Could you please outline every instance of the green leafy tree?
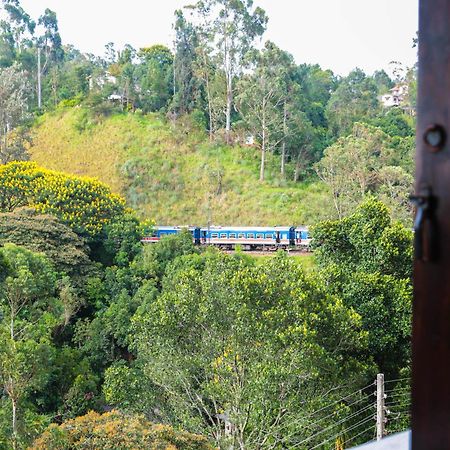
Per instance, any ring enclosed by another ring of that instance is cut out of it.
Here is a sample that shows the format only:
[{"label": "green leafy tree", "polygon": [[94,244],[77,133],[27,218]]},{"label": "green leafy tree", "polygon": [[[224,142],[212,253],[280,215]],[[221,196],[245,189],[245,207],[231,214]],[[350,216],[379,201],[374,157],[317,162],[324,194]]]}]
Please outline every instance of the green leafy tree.
[{"label": "green leafy tree", "polygon": [[330,97],[327,107],[326,113],[329,129],[329,133],[334,137],[345,136],[350,133],[355,122],[361,121],[376,115],[379,106],[377,98],[377,87],[373,79],[368,77],[359,69],[354,69],[348,76],[341,80],[337,88]]},{"label": "green leafy tree", "polygon": [[285,122],[287,113],[286,107],[288,92],[287,72],[292,64],[292,57],[278,48],[274,43],[267,42],[264,49],[260,52],[255,52],[252,57],[254,70],[252,74],[244,77],[239,81],[237,101],[238,108],[248,128],[260,142],[261,150],[260,181],[264,181],[266,152],[273,150],[285,137],[282,129],[287,134]]},{"label": "green leafy tree", "polygon": [[337,216],[341,218],[348,213],[370,193],[384,199],[389,205],[396,218],[401,218],[406,224],[409,220],[410,208],[407,200],[412,184],[412,176],[400,167],[396,166],[398,155],[395,150],[397,143],[393,142],[381,129],[360,123],[356,123],[353,128],[352,134],[340,139],[324,151],[324,156],[315,166],[317,174],[327,185],[330,190]]},{"label": "green leafy tree", "polygon": [[26,144],[29,140],[28,133],[24,130],[20,131],[17,127],[23,124],[28,115],[27,110],[27,97],[29,90],[29,85],[24,72],[20,70],[18,66],[14,66],[0,70],[0,162],[4,164],[14,160],[24,160],[28,159],[28,154],[26,148]]},{"label": "green leafy tree", "polygon": [[45,382],[48,372],[47,362],[54,351],[51,340],[51,333],[60,320],[60,302],[54,298],[55,290],[56,275],[50,263],[40,254],[36,254],[12,244],[6,244],[1,250],[2,256],[6,264],[6,275],[0,286],[0,336],[2,344],[0,351],[0,383],[11,404],[10,427],[10,435],[13,448],[18,448],[21,440],[21,406],[26,398],[32,391],[41,388]]},{"label": "green leafy tree", "polygon": [[377,70],[373,75],[373,79],[375,82],[377,86],[378,92],[380,95],[387,93],[390,89],[394,87],[394,82],[384,70]]},{"label": "green leafy tree", "polygon": [[173,64],[174,76],[174,90],[173,107],[178,113],[183,114],[191,112],[199,103],[201,98],[200,86],[201,82],[198,78],[195,72],[199,40],[198,34],[193,24],[189,23],[186,19],[182,10],[175,11],[175,21],[174,25],[175,35],[175,52]]},{"label": "green leafy tree", "polygon": [[3,0],[3,9],[7,15],[7,19],[0,22],[0,27],[2,38],[4,39],[4,43],[10,46],[10,54],[15,55],[19,54],[29,43],[30,39],[34,33],[36,24],[21,6],[19,0]]},{"label": "green leafy tree", "polygon": [[323,222],[314,227],[313,232],[316,259],[332,292],[342,297],[346,305],[355,309],[361,316],[365,328],[369,333],[369,350],[378,365],[380,371],[390,374],[395,379],[399,371],[408,362],[409,348],[412,289],[411,282],[412,258],[412,232],[397,222],[392,222],[387,207],[377,200],[371,199],[359,206],[355,212],[340,220]]},{"label": "green leafy tree", "polygon": [[141,49],[138,54],[142,62],[139,68],[140,76],[139,74],[141,92],[140,94],[142,106],[145,111],[157,111],[166,110],[173,96],[173,56],[171,51],[166,47],[162,45],[154,45],[150,47]]},{"label": "green leafy tree", "polygon": [[212,55],[216,62],[218,69],[223,72],[225,84],[225,128],[228,142],[231,130],[231,120],[233,103],[235,78],[240,75],[244,58],[255,40],[262,35],[266,28],[267,18],[264,11],[258,7],[252,10],[253,0],[208,0],[198,2],[190,9],[205,19],[202,26],[206,28],[206,34],[211,41],[212,47],[208,47],[210,52],[212,48],[218,49]]},{"label": "green leafy tree", "polygon": [[[308,412],[317,397],[308,393],[326,391],[345,375],[354,381],[363,376],[364,368],[349,355],[365,347],[364,333],[359,332],[359,318],[335,298],[329,297],[315,280],[305,275],[297,263],[281,255],[263,266],[254,266],[248,259],[238,255],[232,257],[213,252],[202,255],[187,255],[175,260],[166,272],[162,294],[144,310],[140,309],[134,318],[133,345],[138,356],[130,368],[118,363],[107,369],[104,390],[107,401],[146,413],[154,420],[178,424],[189,430],[210,436],[219,445],[229,445],[235,448],[260,448],[268,445],[289,446],[308,434]],[[295,429],[288,428],[292,422],[301,424]],[[316,367],[327,367],[327,371],[318,371]]]},{"label": "green leafy tree", "polygon": [[68,275],[75,284],[81,288],[84,284],[87,278],[94,275],[97,269],[89,258],[89,248],[84,240],[65,225],[61,223],[54,216],[37,214],[34,209],[20,208],[10,213],[0,213],[0,245],[10,242],[22,246],[34,252],[44,253],[53,264],[55,269]]},{"label": "green leafy tree", "polygon": [[303,97],[303,110],[307,113],[309,118],[315,126],[326,126],[325,108],[333,92],[335,91],[338,84],[336,77],[331,70],[324,70],[318,65],[300,64],[297,68],[295,76],[297,82],[301,85]]}]

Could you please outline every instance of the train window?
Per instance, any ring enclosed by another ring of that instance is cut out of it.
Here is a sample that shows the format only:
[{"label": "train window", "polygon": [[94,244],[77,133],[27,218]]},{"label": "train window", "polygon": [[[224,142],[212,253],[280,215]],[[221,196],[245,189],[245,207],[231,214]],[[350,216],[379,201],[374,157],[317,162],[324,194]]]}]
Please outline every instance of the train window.
[{"label": "train window", "polygon": [[254,238],[254,234],[252,233],[248,233],[247,236],[247,238],[249,238],[253,239]]},{"label": "train window", "polygon": [[219,237],[218,233],[212,233],[211,236],[211,238],[218,238]]},{"label": "train window", "polygon": [[220,236],[220,238],[227,238],[227,234],[225,233],[221,233]]},{"label": "train window", "polygon": [[257,239],[261,239],[265,236],[261,233],[257,233],[256,236]]},{"label": "train window", "polygon": [[243,233],[239,233],[238,235],[238,239],[245,238],[245,234]]},{"label": "train window", "polygon": [[230,233],[229,238],[235,239],[236,237],[236,233]]},{"label": "train window", "polygon": [[266,238],[270,239],[274,238],[274,235],[271,233],[266,233]]}]

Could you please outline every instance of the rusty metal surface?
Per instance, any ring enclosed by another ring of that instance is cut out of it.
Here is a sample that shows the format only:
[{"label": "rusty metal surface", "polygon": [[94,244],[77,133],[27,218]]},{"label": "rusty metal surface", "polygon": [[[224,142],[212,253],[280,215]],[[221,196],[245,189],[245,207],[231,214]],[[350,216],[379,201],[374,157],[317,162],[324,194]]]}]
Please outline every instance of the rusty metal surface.
[{"label": "rusty metal surface", "polygon": [[[450,150],[449,145],[450,117],[450,0],[420,0],[419,15],[419,68],[416,179],[416,195],[423,195],[424,188],[431,188],[434,205],[432,227],[438,251],[436,257],[414,261],[413,345],[412,418],[412,450],[441,450],[450,449]],[[427,130],[435,131],[444,130],[446,139],[434,146],[440,136],[432,135],[425,137]]]}]

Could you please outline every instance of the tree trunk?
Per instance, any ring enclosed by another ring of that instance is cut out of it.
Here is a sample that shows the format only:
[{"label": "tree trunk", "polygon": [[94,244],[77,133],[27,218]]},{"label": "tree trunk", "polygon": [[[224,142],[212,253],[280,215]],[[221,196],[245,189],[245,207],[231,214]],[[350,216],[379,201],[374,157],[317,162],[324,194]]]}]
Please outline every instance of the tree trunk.
[{"label": "tree trunk", "polygon": [[264,181],[265,163],[266,142],[266,133],[265,128],[263,128],[262,132],[262,136],[261,155],[260,176],[260,181]]},{"label": "tree trunk", "polygon": [[294,174],[294,182],[297,182],[299,178],[299,174],[301,166],[300,160],[301,156],[301,152],[299,152],[296,159],[296,162]]},{"label": "tree trunk", "polygon": [[203,63],[205,72],[204,73],[205,77],[204,78],[206,86],[207,101],[208,105],[209,125],[209,138],[211,142],[213,139],[214,128],[213,121],[213,116],[212,105],[210,89],[209,82],[208,68],[206,55],[203,51],[202,57],[203,55]]},{"label": "tree trunk", "polygon": [[231,116],[232,102],[233,97],[232,88],[232,83],[231,74],[227,74],[227,88],[226,109],[226,140],[227,144],[230,144],[231,120]]},{"label": "tree trunk", "polygon": [[17,429],[17,399],[13,398],[11,399],[12,405],[12,440],[13,450],[17,449],[18,434]]},{"label": "tree trunk", "polygon": [[209,87],[209,78],[207,75],[206,79],[207,97],[208,106],[209,122],[209,138],[211,142],[213,139],[214,128],[213,121],[213,115],[211,97]]},{"label": "tree trunk", "polygon": [[41,89],[41,49],[38,45],[37,65],[37,83],[38,105],[38,109],[41,109],[42,104]]},{"label": "tree trunk", "polygon": [[282,147],[281,162],[281,166],[280,170],[282,178],[285,178],[285,169],[286,151],[286,147],[287,125],[287,117],[286,100],[284,100],[283,113],[283,138]]}]

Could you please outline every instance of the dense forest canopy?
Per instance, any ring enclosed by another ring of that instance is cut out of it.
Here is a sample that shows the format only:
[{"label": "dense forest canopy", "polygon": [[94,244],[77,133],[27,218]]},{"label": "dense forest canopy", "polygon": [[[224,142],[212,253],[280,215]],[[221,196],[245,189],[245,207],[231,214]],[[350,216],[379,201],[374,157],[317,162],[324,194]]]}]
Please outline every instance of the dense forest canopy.
[{"label": "dense forest canopy", "polygon": [[[0,35],[0,449],[43,448],[85,448],[90,438],[97,448],[154,448],[206,449],[211,448],[285,449],[346,448],[373,438],[372,383],[378,371],[385,374],[393,400],[387,428],[390,433],[407,427],[412,252],[411,211],[407,197],[412,187],[416,90],[416,69],[397,66],[392,77],[382,69],[370,75],[357,68],[342,77],[328,69],[298,61],[264,36],[269,18],[252,0],[202,0],[174,12],[174,48],[155,43],[139,49],[107,43],[103,57],[84,53],[61,41],[57,15],[48,8],[34,19],[22,7],[19,0],[1,0]],[[181,224],[211,216],[212,205],[221,203],[232,212],[226,217],[258,223],[260,219],[306,220],[313,237],[314,256],[292,257],[283,253],[258,259],[238,251],[231,255],[195,246],[188,231],[145,247],[139,241],[155,217],[176,217]],[[113,169],[105,177],[124,198],[96,179],[80,176],[89,159],[75,160],[85,146],[103,164]],[[63,130],[63,138],[36,163],[39,134],[46,127]],[[182,190],[201,191],[178,216],[158,214],[149,205],[168,211],[176,203],[187,203]],[[52,159],[65,163],[65,173],[41,166]],[[310,203],[306,212],[296,212],[299,202]],[[63,140],[75,150],[67,157]]]}]

